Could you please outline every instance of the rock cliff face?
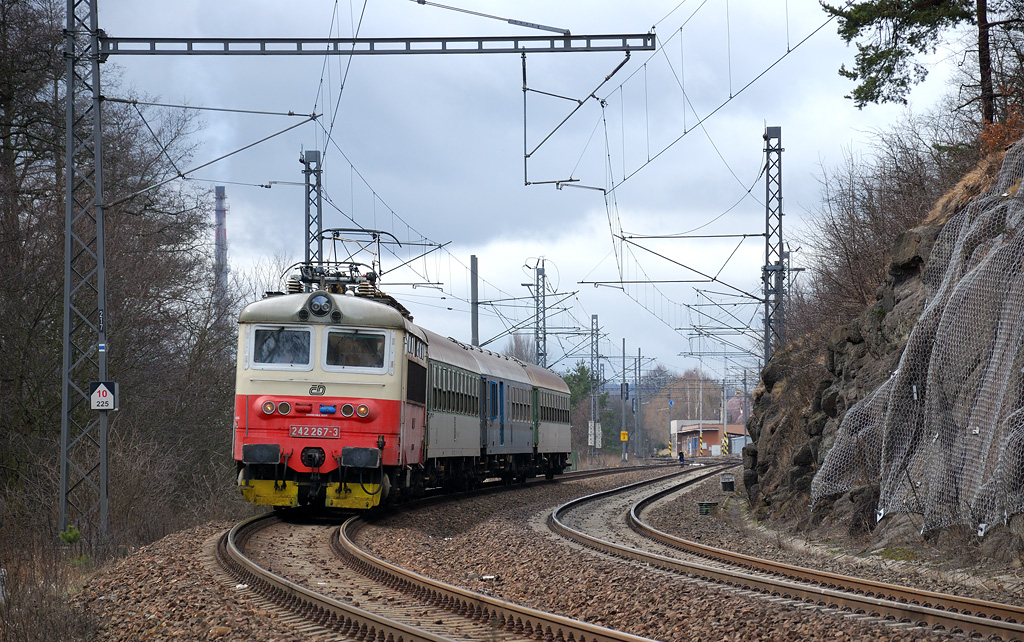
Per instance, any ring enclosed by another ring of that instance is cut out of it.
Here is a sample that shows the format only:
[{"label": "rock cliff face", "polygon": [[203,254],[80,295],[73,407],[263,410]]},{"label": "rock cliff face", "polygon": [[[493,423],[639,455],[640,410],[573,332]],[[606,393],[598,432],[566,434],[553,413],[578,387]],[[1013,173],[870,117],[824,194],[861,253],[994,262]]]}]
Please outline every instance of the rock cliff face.
[{"label": "rock cliff face", "polygon": [[[900,516],[882,521],[882,528],[876,528],[882,474],[878,470],[889,424],[849,435],[849,425],[856,424],[858,413],[889,418],[889,390],[909,340],[922,343],[921,332],[912,340],[913,330],[942,285],[934,276],[925,275],[930,263],[943,270],[950,261],[952,235],[987,214],[976,213],[981,196],[992,199],[991,188],[1008,181],[1016,196],[1012,175],[1007,180],[1002,157],[987,159],[937,204],[923,225],[903,233],[893,247],[887,278],[878,288],[875,303],[854,320],[830,334],[824,352],[808,338],[780,349],[763,372],[748,427],[754,441],[744,449],[744,484],[749,499],[760,518],[789,521],[804,526],[832,525],[854,535],[871,533],[879,541],[898,531],[903,536],[920,533],[921,521]],[[810,511],[812,482],[839,438],[851,458],[863,457],[864,461],[850,467],[852,477],[843,480],[842,492],[818,498]],[[1012,216],[1003,214],[1004,227],[989,233],[987,252],[1018,232],[1008,221]],[[1024,165],[1024,143],[1017,144],[1006,161]],[[959,226],[940,238],[947,221]],[[840,434],[840,424],[849,417],[846,432]],[[919,388],[912,387],[915,402]]]}]

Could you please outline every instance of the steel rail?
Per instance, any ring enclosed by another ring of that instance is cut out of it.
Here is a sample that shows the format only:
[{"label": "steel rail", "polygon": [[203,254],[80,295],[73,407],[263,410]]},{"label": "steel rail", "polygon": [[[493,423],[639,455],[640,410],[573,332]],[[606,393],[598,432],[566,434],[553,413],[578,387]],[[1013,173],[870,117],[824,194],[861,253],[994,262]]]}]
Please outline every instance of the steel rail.
[{"label": "steel rail", "polygon": [[359,548],[354,542],[354,537],[367,523],[358,515],[346,521],[332,536],[331,545],[336,554],[373,579],[394,589],[415,595],[416,599],[433,604],[467,618],[531,638],[542,640],[575,640],[579,642],[651,642],[649,639],[526,607],[450,585],[393,565]]},{"label": "steel rail", "polygon": [[[249,518],[237,524],[219,538],[215,552],[216,560],[225,571],[239,582],[283,609],[306,619],[308,623],[337,631],[342,635],[368,640],[386,640],[390,642],[457,642],[450,638],[387,618],[317,593],[266,570],[245,556],[244,550],[249,539],[260,530],[280,521],[276,514],[270,513]],[[566,631],[566,637],[549,637],[545,639],[585,642],[651,642],[647,639],[520,607],[517,612],[515,606],[452,587],[447,600],[436,589],[441,583],[422,578],[433,585],[431,589],[443,608],[452,609],[452,605],[460,603],[456,597],[462,593],[484,600],[480,604],[494,602],[495,608],[478,614],[478,619],[525,637],[543,636],[542,623],[560,627],[548,630]],[[591,471],[578,471],[566,474],[563,479],[581,479],[631,471],[637,469],[600,469]],[[473,496],[507,489],[509,485],[499,484],[468,492],[463,496]],[[408,506],[423,507],[444,499],[431,496]],[[334,545],[342,526],[331,538]],[[362,551],[357,557],[373,557]],[[365,561],[358,564],[361,569],[368,568]],[[455,610],[465,616],[465,609],[460,607]]]},{"label": "steel rail", "polygon": [[[686,552],[732,565],[826,588],[847,592],[906,606],[919,606],[934,611],[949,613],[944,620],[938,617],[926,621],[930,624],[942,624],[945,628],[951,621],[955,628],[961,628],[961,620],[974,626],[980,623],[965,618],[974,618],[999,624],[988,630],[987,635],[998,635],[1004,639],[1024,639],[1024,607],[941,593],[807,568],[733,552],[683,539],[656,529],[639,518],[641,512],[656,501],[680,489],[676,487],[660,491],[642,500],[632,507],[628,519],[629,526],[641,535]],[[895,609],[886,615],[912,617],[912,610]],[[963,629],[983,634],[980,629]],[[1008,633],[1014,634],[1011,638],[1004,637]]]},{"label": "steel rail", "polygon": [[[576,542],[609,554],[639,561],[708,581],[817,605],[914,625],[1005,640],[1024,640],[1024,627],[1019,623],[981,617],[965,613],[957,613],[928,606],[844,591],[825,586],[803,583],[773,576],[755,575],[747,572],[668,557],[623,546],[591,536],[571,528],[559,519],[559,515],[579,507],[582,503],[613,494],[606,492],[571,501],[559,507],[549,515],[548,522],[552,530]],[[671,492],[700,480],[692,479],[679,484]],[[704,480],[719,471],[713,471],[700,476]],[[730,557],[730,552],[717,549]]]},{"label": "steel rail", "polygon": [[247,558],[242,551],[248,538],[254,533],[276,521],[277,517],[270,513],[250,518],[237,524],[220,538],[217,548],[217,559],[227,571],[242,583],[248,584],[251,589],[289,611],[299,614],[310,622],[336,631],[345,636],[369,640],[392,640],[396,642],[453,642],[453,640],[370,612],[309,590],[267,570]]},{"label": "steel rail", "polygon": [[869,596],[904,602],[957,613],[1013,623],[1024,623],[1024,607],[941,593],[807,568],[741,554],[683,539],[656,529],[639,518],[640,513],[652,503],[680,489],[672,488],[655,494],[637,503],[630,512],[628,522],[636,532],[674,548],[741,567],[773,574],[800,581],[818,584],[830,588],[841,588]]}]

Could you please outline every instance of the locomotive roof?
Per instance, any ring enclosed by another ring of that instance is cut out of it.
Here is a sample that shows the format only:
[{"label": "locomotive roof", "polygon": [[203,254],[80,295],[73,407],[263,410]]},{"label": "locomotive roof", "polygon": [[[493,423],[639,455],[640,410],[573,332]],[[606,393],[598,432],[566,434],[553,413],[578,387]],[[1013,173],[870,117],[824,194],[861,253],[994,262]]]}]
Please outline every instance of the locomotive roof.
[{"label": "locomotive roof", "polygon": [[[269,297],[245,306],[240,313],[238,322],[253,323],[322,323],[405,329],[408,324],[402,314],[391,306],[361,296],[334,294],[321,291],[310,293],[284,294]],[[305,319],[300,318],[300,310],[308,309],[307,302],[316,295],[325,295],[331,298],[335,309],[343,313],[340,321],[333,321],[330,315],[321,316],[310,315]]]}]

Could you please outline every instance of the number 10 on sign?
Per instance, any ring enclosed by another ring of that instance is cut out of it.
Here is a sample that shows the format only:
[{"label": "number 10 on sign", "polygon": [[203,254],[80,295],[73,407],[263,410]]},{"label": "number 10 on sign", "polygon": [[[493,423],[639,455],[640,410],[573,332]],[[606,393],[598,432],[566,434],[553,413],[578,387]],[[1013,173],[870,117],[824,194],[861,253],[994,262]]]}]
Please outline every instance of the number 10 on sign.
[{"label": "number 10 on sign", "polygon": [[115,382],[90,382],[90,408],[93,410],[107,411],[112,410],[118,410],[118,384]]}]

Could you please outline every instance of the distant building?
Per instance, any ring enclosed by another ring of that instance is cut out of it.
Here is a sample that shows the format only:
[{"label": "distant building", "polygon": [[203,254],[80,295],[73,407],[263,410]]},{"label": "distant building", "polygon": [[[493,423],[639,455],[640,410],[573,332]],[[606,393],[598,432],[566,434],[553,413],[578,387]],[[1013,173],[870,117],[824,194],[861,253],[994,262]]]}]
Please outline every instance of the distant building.
[{"label": "distant building", "polygon": [[723,425],[720,420],[672,420],[670,430],[670,440],[673,455],[678,456],[679,451],[690,457],[719,455],[727,453],[738,453],[749,440],[746,434],[745,425],[741,423]]}]

